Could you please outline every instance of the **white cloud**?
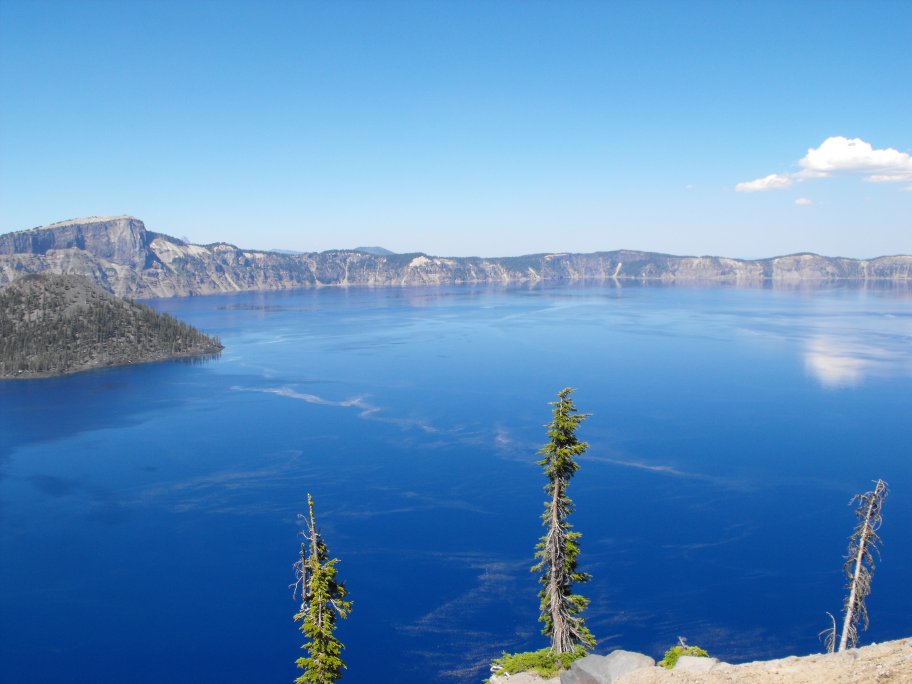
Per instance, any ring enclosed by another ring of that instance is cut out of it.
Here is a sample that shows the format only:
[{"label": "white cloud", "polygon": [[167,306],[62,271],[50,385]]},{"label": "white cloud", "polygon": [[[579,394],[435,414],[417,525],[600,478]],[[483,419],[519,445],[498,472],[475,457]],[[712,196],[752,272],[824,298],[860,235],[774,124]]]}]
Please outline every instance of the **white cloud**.
[{"label": "white cloud", "polygon": [[800,197],[795,200],[795,204],[801,206],[809,206],[813,204],[813,202],[811,199],[804,197]]},{"label": "white cloud", "polygon": [[800,182],[810,178],[824,178],[835,174],[854,175],[865,175],[865,181],[879,183],[912,181],[912,155],[892,148],[875,149],[871,144],[859,138],[850,139],[842,136],[833,136],[825,140],[819,147],[809,149],[806,155],[799,161],[800,171],[783,174],[774,174],[751,181],[738,183],[735,189],[740,192],[753,192],[788,188],[795,182]]},{"label": "white cloud", "polygon": [[791,175],[772,174],[752,181],[738,183],[736,186],[736,191],[743,192],[753,192],[787,188],[793,184]]},{"label": "white cloud", "polygon": [[912,156],[892,148],[876,149],[869,143],[858,138],[850,139],[840,136],[827,138],[817,149],[809,149],[807,155],[798,163],[806,170],[826,175],[833,173],[860,173],[875,174],[880,178],[894,180],[905,180],[912,179]]}]

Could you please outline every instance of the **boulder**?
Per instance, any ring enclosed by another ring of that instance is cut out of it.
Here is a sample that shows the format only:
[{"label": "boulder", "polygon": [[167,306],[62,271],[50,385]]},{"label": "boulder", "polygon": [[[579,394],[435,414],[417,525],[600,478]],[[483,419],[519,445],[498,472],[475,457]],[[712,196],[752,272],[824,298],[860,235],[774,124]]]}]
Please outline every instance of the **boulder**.
[{"label": "boulder", "polygon": [[716,658],[697,656],[691,656],[681,655],[678,659],[672,671],[695,674],[703,674],[708,672],[721,662]]},{"label": "boulder", "polygon": [[560,684],[612,684],[625,674],[641,668],[652,667],[656,664],[653,659],[643,654],[622,650],[616,650],[606,656],[594,655],[586,656],[574,662],[571,667],[560,675]]},{"label": "boulder", "polygon": [[491,680],[492,684],[560,684],[557,677],[545,679],[534,672],[522,672],[514,674],[504,674],[492,676]]}]

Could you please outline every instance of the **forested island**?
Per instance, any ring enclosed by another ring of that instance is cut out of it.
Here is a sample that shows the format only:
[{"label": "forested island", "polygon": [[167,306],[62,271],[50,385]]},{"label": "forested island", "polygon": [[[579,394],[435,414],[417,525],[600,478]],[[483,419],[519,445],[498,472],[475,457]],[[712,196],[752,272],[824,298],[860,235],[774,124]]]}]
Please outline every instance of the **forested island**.
[{"label": "forested island", "polygon": [[116,297],[80,275],[35,274],[22,277],[0,289],[0,378],[25,378],[61,375],[97,368],[218,354],[223,348],[218,338],[211,337],[167,314],[158,313],[150,307]]}]

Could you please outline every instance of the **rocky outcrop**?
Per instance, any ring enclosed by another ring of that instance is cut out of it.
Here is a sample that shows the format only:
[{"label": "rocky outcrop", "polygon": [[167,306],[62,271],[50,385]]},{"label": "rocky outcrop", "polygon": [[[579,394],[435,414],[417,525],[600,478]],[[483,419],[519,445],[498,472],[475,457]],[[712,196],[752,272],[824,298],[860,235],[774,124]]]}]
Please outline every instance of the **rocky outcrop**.
[{"label": "rocky outcrop", "polygon": [[89,219],[64,221],[42,228],[0,235],[0,255],[25,254],[42,255],[63,250],[83,250],[97,258],[137,268],[145,268],[151,265],[148,260],[153,255],[147,248],[154,235],[146,230],[142,222],[132,217],[96,217]]},{"label": "rocky outcrop", "polygon": [[624,250],[586,254],[555,253],[502,258],[447,258],[418,254],[376,254],[353,249],[304,254],[248,250],[224,243],[197,245],[147,230],[141,220],[128,216],[73,220],[0,236],[0,286],[28,273],[71,273],[85,276],[115,294],[140,298],[196,295],[251,290],[275,290],[327,286],[365,285],[384,286],[595,280],[724,283],[746,285],[835,281],[839,280],[912,282],[912,256],[890,256],[867,260],[825,257],[810,253],[757,260],[679,256]]},{"label": "rocky outcrop", "polygon": [[642,668],[652,668],[656,662],[650,657],[639,653],[623,650],[616,650],[605,656],[591,654],[574,662],[569,669],[560,674],[560,684],[613,684],[626,674]]},{"label": "rocky outcrop", "polygon": [[703,674],[712,670],[721,663],[719,659],[710,657],[682,655],[678,659],[673,669],[676,674],[686,673],[691,674]]}]

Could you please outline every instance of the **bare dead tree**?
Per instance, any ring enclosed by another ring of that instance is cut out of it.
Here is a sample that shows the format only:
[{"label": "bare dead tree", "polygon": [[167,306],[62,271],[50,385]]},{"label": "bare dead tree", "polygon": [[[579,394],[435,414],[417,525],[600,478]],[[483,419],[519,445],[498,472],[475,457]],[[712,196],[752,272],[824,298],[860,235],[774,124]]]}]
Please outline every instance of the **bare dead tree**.
[{"label": "bare dead tree", "polygon": [[874,490],[856,496],[850,501],[850,505],[857,503],[856,512],[859,522],[850,539],[847,558],[844,568],[848,581],[847,586],[848,594],[844,606],[845,615],[838,650],[842,651],[856,646],[858,638],[858,624],[862,624],[864,629],[868,629],[869,621],[865,600],[870,593],[872,576],[875,567],[873,553],[877,553],[879,560],[880,554],[878,546],[882,541],[877,533],[882,523],[882,507],[888,492],[887,484],[879,478]]},{"label": "bare dead tree", "polygon": [[827,654],[828,653],[834,653],[836,642],[837,628],[836,619],[834,615],[828,611],[826,611],[827,615],[831,618],[832,625],[819,633],[817,637],[823,639]]}]

